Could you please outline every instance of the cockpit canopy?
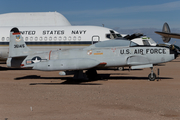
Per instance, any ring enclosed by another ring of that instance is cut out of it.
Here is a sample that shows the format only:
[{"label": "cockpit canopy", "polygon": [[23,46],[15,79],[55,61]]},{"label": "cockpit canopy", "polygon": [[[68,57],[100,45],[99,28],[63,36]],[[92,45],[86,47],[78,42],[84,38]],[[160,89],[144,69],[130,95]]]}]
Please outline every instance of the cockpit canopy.
[{"label": "cockpit canopy", "polygon": [[138,46],[138,44],[137,44],[132,41],[131,41],[124,39],[114,39],[110,40],[99,42],[88,47],[94,48],[94,47],[98,48],[103,47],[129,47]]},{"label": "cockpit canopy", "polygon": [[138,44],[138,45],[151,46],[156,46],[157,44],[153,39],[145,36],[143,37],[137,38],[130,40],[132,41]]}]

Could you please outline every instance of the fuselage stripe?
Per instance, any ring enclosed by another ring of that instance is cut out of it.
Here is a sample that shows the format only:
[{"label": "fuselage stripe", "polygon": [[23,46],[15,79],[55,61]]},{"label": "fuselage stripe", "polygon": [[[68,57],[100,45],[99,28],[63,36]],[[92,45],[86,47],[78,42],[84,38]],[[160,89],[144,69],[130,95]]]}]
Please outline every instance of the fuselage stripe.
[{"label": "fuselage stripe", "polygon": [[13,35],[20,35],[20,33],[18,31],[17,33],[13,33]]}]

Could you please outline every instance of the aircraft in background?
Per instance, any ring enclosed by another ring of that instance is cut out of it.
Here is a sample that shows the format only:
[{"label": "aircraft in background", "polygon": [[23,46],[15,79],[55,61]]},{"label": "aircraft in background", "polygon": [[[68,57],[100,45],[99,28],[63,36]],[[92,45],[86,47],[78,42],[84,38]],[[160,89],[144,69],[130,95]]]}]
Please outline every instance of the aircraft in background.
[{"label": "aircraft in background", "polygon": [[170,27],[169,27],[168,23],[164,23],[162,30],[162,32],[160,31],[156,31],[154,32],[162,36],[163,43],[164,42],[166,43],[162,44],[157,44],[160,46],[164,46],[168,47],[172,49],[175,49],[178,53],[179,55],[180,53],[180,49],[177,45],[173,44],[170,44],[168,43],[171,39],[172,38],[180,39],[180,34],[176,33],[171,33]]},{"label": "aircraft in background", "polygon": [[162,36],[163,41],[166,43],[167,43],[172,39],[170,38],[175,38],[180,39],[180,34],[176,33],[171,33],[170,27],[169,27],[168,23],[164,23],[162,30],[163,31],[156,31],[154,32]]},{"label": "aircraft in background", "polygon": [[61,14],[57,12],[21,12],[19,13],[10,13],[0,14],[0,27],[8,26],[12,27],[13,26],[71,26],[70,22]]},{"label": "aircraft in background", "polygon": [[[88,46],[97,42],[104,40],[109,40],[114,38],[121,37],[121,35],[117,32],[111,29],[103,27],[93,26],[71,26],[70,22],[61,14],[56,12],[54,13],[15,13],[0,15],[0,21],[4,21],[4,25],[3,27],[1,23],[0,25],[0,61],[6,61],[7,57],[8,57],[9,37],[9,31],[12,27],[16,26],[20,26],[21,32],[27,45],[32,49],[34,49],[38,51],[48,50],[63,49],[82,47]],[[11,19],[9,21],[9,18],[13,18]]]},{"label": "aircraft in background", "polygon": [[[9,56],[7,60],[7,67],[14,67],[31,68],[36,70],[49,71],[62,71],[58,74],[62,75],[66,75],[73,74],[75,79],[94,79],[97,75],[96,69],[101,68],[111,67],[128,66],[132,69],[145,68],[151,68],[151,72],[148,77],[150,81],[154,81],[156,77],[155,73],[153,73],[153,65],[155,64],[167,62],[176,59],[177,55],[176,51],[173,51],[168,48],[164,47],[150,46],[140,46],[132,41],[126,40],[122,38],[117,40],[116,39],[99,42],[90,46],[84,48],[74,49],[63,50],[49,51],[44,52],[33,50],[27,47],[20,32],[17,28],[13,28],[10,33]],[[87,70],[85,75],[82,70]]]}]

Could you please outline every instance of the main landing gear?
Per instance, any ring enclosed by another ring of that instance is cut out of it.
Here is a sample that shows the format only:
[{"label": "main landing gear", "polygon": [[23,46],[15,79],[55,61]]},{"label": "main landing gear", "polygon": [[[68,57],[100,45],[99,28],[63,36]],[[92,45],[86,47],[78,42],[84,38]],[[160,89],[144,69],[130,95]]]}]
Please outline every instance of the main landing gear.
[{"label": "main landing gear", "polygon": [[94,69],[90,69],[86,71],[86,75],[89,80],[96,79],[98,75],[96,70]]},{"label": "main landing gear", "polygon": [[[84,80],[92,80],[97,79],[98,75],[96,70],[95,69],[91,69],[87,70],[84,74],[83,71],[84,70],[79,70],[75,71],[71,72],[73,71],[69,72],[70,73],[68,74],[68,72],[64,73],[66,75],[67,74],[68,75],[73,74],[74,74],[74,75],[73,79]],[[62,75],[61,73],[60,75]]]},{"label": "main landing gear", "polygon": [[122,71],[124,71],[124,67],[117,67],[117,70]]},{"label": "main landing gear", "polygon": [[148,77],[150,81],[154,81],[156,79],[156,75],[153,71],[153,67],[151,67],[151,72],[148,76]]}]

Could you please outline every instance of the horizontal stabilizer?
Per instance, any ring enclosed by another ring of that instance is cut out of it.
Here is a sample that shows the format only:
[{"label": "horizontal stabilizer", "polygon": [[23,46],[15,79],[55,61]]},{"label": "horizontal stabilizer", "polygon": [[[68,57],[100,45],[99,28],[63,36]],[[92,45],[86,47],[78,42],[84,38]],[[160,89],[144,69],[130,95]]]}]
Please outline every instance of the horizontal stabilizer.
[{"label": "horizontal stabilizer", "polygon": [[175,38],[180,39],[180,34],[174,33],[169,33],[156,31],[154,32],[162,36],[171,38]]},{"label": "horizontal stabilizer", "polygon": [[171,33],[171,31],[169,25],[166,23],[164,23],[162,31],[156,31],[154,32],[162,36],[162,40],[166,43],[168,43],[171,39],[172,38],[180,39],[180,34],[176,33]]},{"label": "horizontal stabilizer", "polygon": [[21,64],[25,58],[26,57],[14,57],[12,58],[8,58],[6,62],[7,66],[10,67],[14,67],[18,68],[22,65]]}]

